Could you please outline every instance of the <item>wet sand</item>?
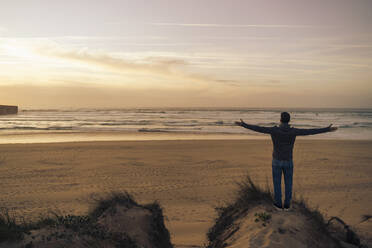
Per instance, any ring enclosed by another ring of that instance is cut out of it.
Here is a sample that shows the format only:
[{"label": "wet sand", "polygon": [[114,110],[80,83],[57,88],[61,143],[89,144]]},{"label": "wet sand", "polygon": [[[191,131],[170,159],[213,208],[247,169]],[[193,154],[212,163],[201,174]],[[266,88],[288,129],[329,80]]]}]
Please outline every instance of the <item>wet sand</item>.
[{"label": "wet sand", "polygon": [[[141,204],[157,200],[163,205],[167,226],[171,233],[173,243],[180,247],[187,247],[193,245],[202,245],[205,241],[205,234],[212,225],[215,215],[214,207],[219,206],[233,197],[236,182],[241,181],[248,173],[258,184],[271,186],[271,156],[272,146],[269,139],[259,140],[197,140],[85,142],[30,144],[0,144],[0,206],[8,208],[29,219],[36,218],[51,211],[57,211],[63,214],[81,214],[86,212],[92,204],[95,195],[115,191],[129,191]],[[327,216],[338,216],[364,234],[372,236],[372,221],[360,223],[361,215],[367,214],[372,215],[372,141],[320,140],[298,139],[294,154],[294,193],[304,197],[314,207],[318,206],[320,211]]]}]

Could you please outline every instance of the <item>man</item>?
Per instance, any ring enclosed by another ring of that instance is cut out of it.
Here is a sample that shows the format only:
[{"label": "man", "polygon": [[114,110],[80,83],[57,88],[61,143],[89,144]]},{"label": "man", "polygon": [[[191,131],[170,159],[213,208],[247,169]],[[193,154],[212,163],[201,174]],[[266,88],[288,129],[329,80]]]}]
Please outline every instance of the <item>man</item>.
[{"label": "man", "polygon": [[274,189],[274,206],[279,209],[283,209],[281,191],[281,182],[282,174],[284,174],[285,190],[284,210],[289,210],[292,196],[293,166],[292,154],[296,136],[312,135],[317,134],[336,131],[338,127],[332,127],[332,124],[326,128],[312,129],[302,129],[294,128],[289,125],[290,118],[290,114],[286,112],[281,112],[280,126],[269,127],[265,127],[254,125],[250,125],[241,120],[235,123],[235,124],[254,131],[262,133],[270,134],[272,139],[273,147],[272,173]]}]

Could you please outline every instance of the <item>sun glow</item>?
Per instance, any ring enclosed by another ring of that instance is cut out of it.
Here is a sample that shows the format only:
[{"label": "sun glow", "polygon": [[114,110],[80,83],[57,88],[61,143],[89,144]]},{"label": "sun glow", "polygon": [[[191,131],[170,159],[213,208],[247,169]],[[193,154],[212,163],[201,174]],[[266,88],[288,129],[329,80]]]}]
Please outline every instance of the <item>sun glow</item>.
[{"label": "sun glow", "polygon": [[21,58],[30,59],[34,59],[37,57],[39,57],[34,53],[33,53],[32,49],[29,48],[25,46],[16,44],[11,44],[13,43],[8,44],[4,43],[6,44],[1,45],[1,47],[5,54],[9,56]]}]

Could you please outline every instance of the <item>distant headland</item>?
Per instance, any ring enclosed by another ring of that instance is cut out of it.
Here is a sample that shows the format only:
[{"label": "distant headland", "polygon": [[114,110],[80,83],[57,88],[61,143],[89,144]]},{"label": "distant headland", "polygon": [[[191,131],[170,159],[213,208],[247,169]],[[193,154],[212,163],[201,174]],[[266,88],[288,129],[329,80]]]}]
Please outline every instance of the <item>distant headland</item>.
[{"label": "distant headland", "polygon": [[18,113],[18,106],[1,105],[0,105],[0,115],[16,114]]}]

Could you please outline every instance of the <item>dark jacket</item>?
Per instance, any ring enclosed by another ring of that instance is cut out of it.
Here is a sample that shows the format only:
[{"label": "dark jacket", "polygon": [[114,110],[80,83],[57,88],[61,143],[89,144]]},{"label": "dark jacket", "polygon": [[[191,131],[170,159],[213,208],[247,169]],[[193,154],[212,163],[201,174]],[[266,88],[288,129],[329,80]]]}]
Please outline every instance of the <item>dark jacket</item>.
[{"label": "dark jacket", "polygon": [[243,123],[243,127],[257,132],[270,134],[272,139],[273,147],[273,158],[279,160],[283,160],[287,161],[292,160],[293,156],[293,149],[296,137],[297,136],[311,135],[323,133],[331,131],[329,127],[324,128],[310,129],[304,129],[294,128],[287,124],[283,123],[279,126],[269,127],[265,127]]}]

